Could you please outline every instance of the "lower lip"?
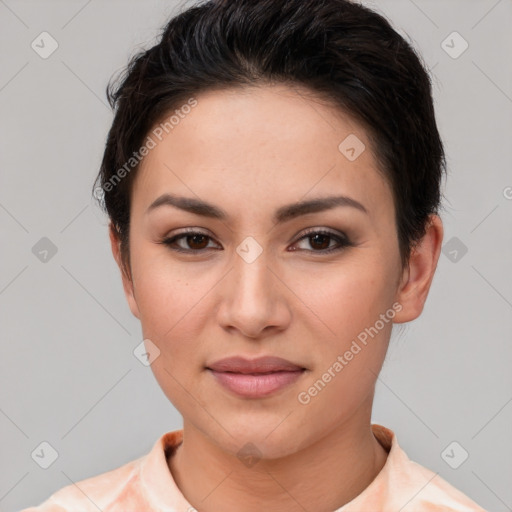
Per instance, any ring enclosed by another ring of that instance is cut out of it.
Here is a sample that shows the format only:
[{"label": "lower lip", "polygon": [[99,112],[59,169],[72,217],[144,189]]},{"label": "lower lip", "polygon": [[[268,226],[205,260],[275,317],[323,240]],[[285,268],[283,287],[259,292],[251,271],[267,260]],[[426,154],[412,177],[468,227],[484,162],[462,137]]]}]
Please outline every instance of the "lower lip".
[{"label": "lower lip", "polygon": [[265,374],[256,375],[215,371],[209,369],[219,383],[237,395],[249,398],[261,398],[272,394],[282,389],[298,380],[305,370],[291,371],[283,371]]}]

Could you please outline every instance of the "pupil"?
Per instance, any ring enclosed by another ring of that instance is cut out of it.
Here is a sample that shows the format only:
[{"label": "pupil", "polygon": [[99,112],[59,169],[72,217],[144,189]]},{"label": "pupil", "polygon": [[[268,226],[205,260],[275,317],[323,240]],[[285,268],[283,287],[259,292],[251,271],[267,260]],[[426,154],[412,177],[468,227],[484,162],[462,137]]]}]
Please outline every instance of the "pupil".
[{"label": "pupil", "polygon": [[324,244],[320,243],[320,247],[316,246],[316,248],[318,248],[323,249],[328,247],[329,245],[328,241],[329,237],[328,235],[318,234],[310,236],[310,240],[314,240],[311,246],[315,246],[319,240],[324,240]]},{"label": "pupil", "polygon": [[[205,243],[207,237],[204,235],[192,235],[187,237],[187,243],[193,248],[204,248],[207,244],[208,243],[204,244],[204,241]],[[201,239],[203,242],[203,244],[201,244]],[[198,244],[201,247],[197,247]],[[199,238],[199,243],[198,241]]]}]

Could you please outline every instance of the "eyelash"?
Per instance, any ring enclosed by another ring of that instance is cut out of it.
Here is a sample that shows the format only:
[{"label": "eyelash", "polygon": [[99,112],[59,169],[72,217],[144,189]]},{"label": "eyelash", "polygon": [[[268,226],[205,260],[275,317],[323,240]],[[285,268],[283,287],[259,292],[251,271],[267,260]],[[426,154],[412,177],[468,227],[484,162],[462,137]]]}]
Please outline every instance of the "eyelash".
[{"label": "eyelash", "polygon": [[[333,253],[355,245],[344,234],[340,235],[331,231],[319,229],[311,229],[302,235],[294,244],[298,243],[305,239],[310,238],[315,235],[321,235],[326,236],[337,241],[339,245],[336,247],[320,250],[305,250],[308,252],[324,255]],[[178,240],[192,236],[197,235],[205,237],[210,240],[213,238],[204,233],[192,230],[189,230],[165,239],[157,243],[165,245],[174,251],[187,254],[197,253],[198,254],[207,251],[208,248],[196,250],[191,249],[189,250],[173,246],[174,243]],[[299,251],[305,249],[294,249]]]}]

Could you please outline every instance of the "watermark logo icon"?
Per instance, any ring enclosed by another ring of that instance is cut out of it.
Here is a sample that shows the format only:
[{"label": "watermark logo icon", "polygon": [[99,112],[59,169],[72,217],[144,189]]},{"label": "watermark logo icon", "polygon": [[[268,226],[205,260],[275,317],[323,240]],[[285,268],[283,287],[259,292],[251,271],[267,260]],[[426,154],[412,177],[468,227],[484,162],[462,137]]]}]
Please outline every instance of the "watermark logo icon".
[{"label": "watermark logo icon", "polygon": [[355,161],[364,151],[366,147],[364,143],[354,134],[350,134],[339,144],[338,148],[341,153],[350,161]]},{"label": "watermark logo icon", "polygon": [[443,246],[442,250],[443,254],[451,261],[454,263],[458,263],[464,256],[468,252],[468,248],[458,237],[453,237]]},{"label": "watermark logo icon", "polygon": [[33,40],[31,44],[31,48],[43,59],[47,59],[56,51],[59,46],[58,42],[47,31],[43,31]]},{"label": "watermark logo icon", "polygon": [[43,469],[47,469],[56,461],[58,457],[58,453],[49,442],[43,441],[35,448],[31,454],[32,459]]},{"label": "watermark logo icon", "polygon": [[441,453],[441,457],[452,469],[456,469],[460,467],[468,458],[470,454],[456,441],[452,441]]},{"label": "watermark logo icon", "polygon": [[262,452],[251,442],[247,443],[238,451],[237,456],[241,461],[244,465],[250,468],[254,466],[262,457]]},{"label": "watermark logo icon", "polygon": [[104,202],[105,194],[105,192],[103,188],[101,187],[96,187],[94,190],[93,194],[95,198],[101,202]]},{"label": "watermark logo icon", "polygon": [[32,252],[42,263],[46,263],[51,260],[57,252],[57,247],[51,240],[46,237],[42,237],[32,248]]},{"label": "watermark logo icon", "polygon": [[160,355],[160,351],[158,347],[149,339],[145,339],[134,349],[133,353],[136,358],[145,366],[150,366]]},{"label": "watermark logo icon", "polygon": [[245,262],[250,264],[256,260],[260,256],[264,249],[261,246],[253,237],[249,236],[244,239],[239,245],[236,249],[236,251],[239,255]]},{"label": "watermark logo icon", "polygon": [[441,48],[453,59],[457,59],[468,49],[469,45],[467,41],[463,38],[461,34],[456,31],[452,31],[441,43]]}]

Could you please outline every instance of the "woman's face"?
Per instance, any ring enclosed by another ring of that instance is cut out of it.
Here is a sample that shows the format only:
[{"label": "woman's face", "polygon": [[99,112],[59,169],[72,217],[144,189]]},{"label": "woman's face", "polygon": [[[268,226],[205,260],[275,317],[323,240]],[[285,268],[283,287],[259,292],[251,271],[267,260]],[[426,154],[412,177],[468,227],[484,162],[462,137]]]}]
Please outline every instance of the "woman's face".
[{"label": "woman's face", "polygon": [[[250,441],[268,458],[280,457],[308,446],[346,422],[356,421],[370,410],[375,382],[387,349],[393,322],[407,321],[407,307],[398,303],[401,275],[392,191],[378,172],[366,133],[355,123],[335,110],[285,86],[268,87],[205,93],[197,97],[197,105],[166,133],[160,129],[150,134],[157,144],[145,158],[134,183],[131,210],[130,245],[132,283],[125,278],[124,284],[131,310],[141,321],[144,339],[149,340],[161,351],[151,366],[162,390],[184,418],[184,422],[214,440],[223,449],[235,453]],[[252,359],[262,356],[277,356],[304,368],[286,386],[257,396],[227,389],[209,368],[214,362],[232,355]],[[162,201],[155,208],[150,206],[167,193],[183,202],[206,203],[194,212]],[[296,204],[340,196],[349,198],[318,207],[292,208]],[[163,242],[188,230],[197,234],[179,237],[167,245]]]}]

